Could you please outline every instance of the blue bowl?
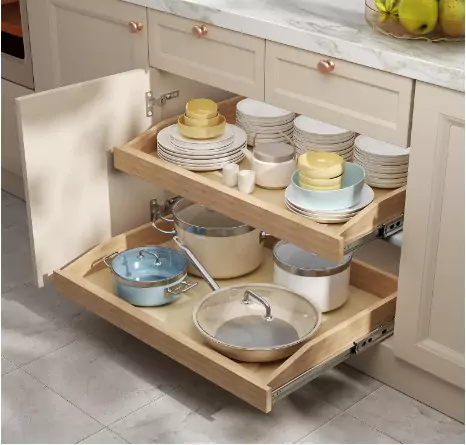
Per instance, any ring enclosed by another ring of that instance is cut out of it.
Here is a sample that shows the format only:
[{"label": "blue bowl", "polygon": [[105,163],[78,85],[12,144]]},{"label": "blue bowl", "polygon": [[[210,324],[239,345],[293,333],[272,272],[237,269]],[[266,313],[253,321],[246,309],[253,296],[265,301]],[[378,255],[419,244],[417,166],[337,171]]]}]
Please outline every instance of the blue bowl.
[{"label": "blue bowl", "polygon": [[291,188],[293,198],[304,208],[309,210],[316,211],[339,210],[349,208],[359,203],[364,184],[365,172],[363,168],[356,164],[346,162],[344,166],[344,171],[341,189],[324,191],[320,190],[311,190],[300,187],[299,182],[299,171],[295,172],[292,177]]}]

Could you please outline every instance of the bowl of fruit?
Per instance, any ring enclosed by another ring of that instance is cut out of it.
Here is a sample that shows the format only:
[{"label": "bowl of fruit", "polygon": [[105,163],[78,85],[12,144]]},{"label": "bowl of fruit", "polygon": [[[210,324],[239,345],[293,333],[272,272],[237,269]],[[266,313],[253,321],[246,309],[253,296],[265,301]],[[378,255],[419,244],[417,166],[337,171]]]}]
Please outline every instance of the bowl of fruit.
[{"label": "bowl of fruit", "polygon": [[374,28],[383,33],[394,37],[408,39],[421,39],[433,41],[451,40],[464,41],[465,29],[465,0],[366,0],[365,16],[368,23]]}]

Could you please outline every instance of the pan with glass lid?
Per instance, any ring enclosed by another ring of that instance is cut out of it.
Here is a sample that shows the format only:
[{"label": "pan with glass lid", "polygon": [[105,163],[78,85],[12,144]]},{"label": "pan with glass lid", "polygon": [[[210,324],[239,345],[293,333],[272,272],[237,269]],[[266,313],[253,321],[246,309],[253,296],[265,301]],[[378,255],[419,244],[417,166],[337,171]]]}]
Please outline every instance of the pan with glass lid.
[{"label": "pan with glass lid", "polygon": [[272,284],[250,283],[220,288],[195,256],[179,237],[175,236],[174,241],[187,256],[212,289],[197,305],[193,313],[194,324],[207,342],[212,348],[233,359],[245,362],[270,362],[288,357],[300,348],[315,333],[321,322],[321,312],[313,303],[300,295],[285,288]]}]

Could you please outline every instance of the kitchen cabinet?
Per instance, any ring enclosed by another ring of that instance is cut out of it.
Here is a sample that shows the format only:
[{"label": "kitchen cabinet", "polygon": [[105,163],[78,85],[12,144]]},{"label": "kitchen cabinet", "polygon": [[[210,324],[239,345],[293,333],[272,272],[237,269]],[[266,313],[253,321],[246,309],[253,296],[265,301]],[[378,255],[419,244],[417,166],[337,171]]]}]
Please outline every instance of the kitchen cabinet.
[{"label": "kitchen cabinet", "polygon": [[35,85],[36,91],[40,91],[96,78],[147,66],[148,62],[148,45],[146,8],[117,0],[82,0],[78,2],[71,0],[28,0],[28,13]]},{"label": "kitchen cabinet", "polygon": [[[166,243],[167,239],[150,226],[150,199],[158,198],[156,185],[212,206],[217,203],[216,209],[241,219],[250,212],[245,221],[261,222],[277,237],[302,231],[301,241],[321,236],[333,240],[329,254],[339,256],[344,246],[339,232],[348,227],[348,222],[329,232],[326,225],[314,224],[281,208],[275,190],[269,199],[226,190],[219,182],[219,172],[206,175],[188,171],[158,159],[154,154],[157,131],[176,121],[176,115],[151,127],[152,119],[147,116],[145,92],[156,88],[157,70],[136,70],[128,72],[43,92],[18,100],[25,165],[27,201],[36,281],[39,285],[49,275],[61,293],[197,372],[261,410],[269,412],[275,402],[307,382],[324,369],[336,365],[350,356],[390,335],[395,311],[397,278],[365,263],[356,261],[352,265],[349,302],[340,309],[324,315],[323,323],[314,337],[289,358],[279,362],[260,364],[241,364],[227,358],[205,345],[192,323],[192,308],[208,291],[206,283],[200,283],[175,303],[161,308],[137,308],[123,301],[114,292],[112,275],[103,265],[102,258],[115,250]],[[404,189],[382,193],[348,228],[353,237],[374,229],[374,224],[382,222],[382,215],[389,218],[403,211]],[[272,252],[268,249],[266,260],[256,272],[239,280],[273,282]],[[237,97],[220,103],[218,111],[234,122]],[[234,284],[235,280],[224,280],[220,286]],[[143,190],[140,179],[147,181]],[[277,215],[278,223],[270,223]]]},{"label": "kitchen cabinet", "polygon": [[416,87],[408,186],[407,190],[403,245],[400,268],[394,351],[397,356],[425,370],[454,385],[464,388],[464,313],[465,305],[464,271],[465,185],[464,173],[465,155],[464,94],[418,82]]},{"label": "kitchen cabinet", "polygon": [[31,94],[34,91],[14,83],[2,79],[2,135],[1,137],[2,155],[1,159],[2,163],[2,189],[24,200],[24,191],[22,173],[21,154],[14,100],[19,97]]}]

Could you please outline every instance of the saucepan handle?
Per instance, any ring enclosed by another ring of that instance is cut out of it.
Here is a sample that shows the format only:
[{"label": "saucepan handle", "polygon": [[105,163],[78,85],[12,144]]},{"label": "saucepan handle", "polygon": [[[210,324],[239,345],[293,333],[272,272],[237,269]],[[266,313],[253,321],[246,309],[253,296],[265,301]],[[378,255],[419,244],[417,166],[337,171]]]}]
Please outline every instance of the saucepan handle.
[{"label": "saucepan handle", "polygon": [[174,286],[168,287],[166,290],[166,298],[169,298],[186,292],[194,287],[199,283],[197,282],[190,283],[186,281],[183,281],[178,284]]},{"label": "saucepan handle", "polygon": [[158,231],[162,233],[172,235],[176,235],[176,230],[174,229],[169,230],[165,230],[161,228],[157,225],[157,220],[160,219],[163,221],[168,222],[172,222],[174,221],[165,218],[159,213],[161,212],[156,212],[154,216],[154,218],[152,222],[152,226]]},{"label": "saucepan handle", "polygon": [[253,298],[264,306],[265,310],[265,314],[264,318],[267,320],[271,320],[272,318],[271,306],[267,300],[249,289],[247,289],[244,293],[244,298],[243,296],[242,304],[251,304],[250,298],[252,297]]},{"label": "saucepan handle", "polygon": [[[107,267],[110,268],[111,268],[111,264],[107,261],[111,258],[119,254],[118,250],[113,252],[103,257],[102,260]],[[98,261],[100,261],[99,259]]]}]

